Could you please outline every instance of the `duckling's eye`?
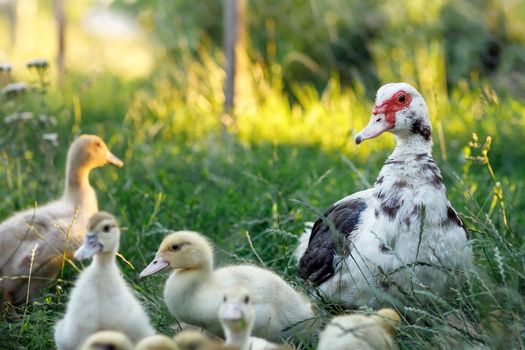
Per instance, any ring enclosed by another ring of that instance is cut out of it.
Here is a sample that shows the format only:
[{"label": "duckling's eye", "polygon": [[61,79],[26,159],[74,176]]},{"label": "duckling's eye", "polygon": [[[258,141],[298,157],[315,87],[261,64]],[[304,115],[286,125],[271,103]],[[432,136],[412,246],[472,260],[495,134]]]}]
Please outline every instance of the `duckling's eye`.
[{"label": "duckling's eye", "polygon": [[176,251],[180,249],[180,245],[179,244],[175,244],[171,246],[171,249],[174,251]]},{"label": "duckling's eye", "polygon": [[227,301],[227,297],[225,295],[223,298],[223,302],[226,302]]},{"label": "duckling's eye", "polygon": [[398,102],[403,103],[406,101],[406,95],[400,95],[398,98]]},{"label": "duckling's eye", "polygon": [[245,296],[244,301],[245,304],[247,304],[251,301],[250,300],[249,296]]},{"label": "duckling's eye", "polygon": [[96,141],[95,144],[96,147],[101,147],[102,145],[100,141]]},{"label": "duckling's eye", "polygon": [[111,228],[109,224],[105,225],[104,224],[103,231],[107,233],[109,232]]}]

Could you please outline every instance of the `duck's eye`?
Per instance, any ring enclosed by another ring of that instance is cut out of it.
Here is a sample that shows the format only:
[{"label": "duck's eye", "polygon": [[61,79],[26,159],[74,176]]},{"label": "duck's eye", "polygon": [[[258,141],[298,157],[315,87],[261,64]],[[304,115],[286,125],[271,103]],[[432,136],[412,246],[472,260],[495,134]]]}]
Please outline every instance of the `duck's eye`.
[{"label": "duck's eye", "polygon": [[109,232],[111,228],[109,224],[105,225],[104,224],[103,231],[107,233]]},{"label": "duck's eye", "polygon": [[178,244],[173,244],[171,247],[172,250],[175,251],[179,250],[180,249],[180,245]]},{"label": "duck's eye", "polygon": [[406,101],[406,95],[400,95],[398,98],[398,102],[403,103]]},{"label": "duck's eye", "polygon": [[249,296],[245,296],[244,301],[245,304],[248,304],[250,301],[250,297]]},{"label": "duck's eye", "polygon": [[226,302],[227,301],[227,297],[225,295],[223,298],[223,302]]}]

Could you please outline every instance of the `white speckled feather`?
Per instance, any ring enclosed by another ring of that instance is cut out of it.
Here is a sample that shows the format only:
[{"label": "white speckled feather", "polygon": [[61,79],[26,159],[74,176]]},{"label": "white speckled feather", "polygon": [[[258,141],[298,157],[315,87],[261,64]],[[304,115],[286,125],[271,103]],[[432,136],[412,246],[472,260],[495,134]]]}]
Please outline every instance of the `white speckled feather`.
[{"label": "white speckled feather", "polygon": [[[359,144],[363,139],[376,137],[380,128],[393,133],[396,138],[396,148],[386,161],[378,176],[374,187],[347,197],[335,203],[333,207],[344,206],[349,200],[359,198],[366,204],[366,209],[359,213],[359,219],[353,232],[344,232],[346,249],[341,253],[333,253],[334,274],[318,286],[328,299],[350,305],[372,305],[378,302],[375,291],[382,290],[399,296],[398,286],[402,288],[425,288],[443,296],[448,292],[450,277],[439,269],[469,268],[471,261],[471,251],[463,224],[449,202],[439,169],[432,157],[431,129],[425,102],[419,93],[409,84],[386,84],[378,91],[374,113],[369,124],[356,138]],[[300,265],[306,276],[313,268],[308,263],[315,260],[315,247],[305,246],[301,236],[302,243],[296,252],[296,256],[301,256]],[[394,100],[403,94],[403,103]],[[312,243],[309,232],[305,237]],[[388,274],[403,267],[402,271]],[[411,268],[405,267],[413,264],[418,265]],[[317,250],[326,255],[326,250]],[[394,121],[388,125],[388,118]],[[380,127],[375,124],[386,124]],[[330,235],[324,239],[332,239]]]}]

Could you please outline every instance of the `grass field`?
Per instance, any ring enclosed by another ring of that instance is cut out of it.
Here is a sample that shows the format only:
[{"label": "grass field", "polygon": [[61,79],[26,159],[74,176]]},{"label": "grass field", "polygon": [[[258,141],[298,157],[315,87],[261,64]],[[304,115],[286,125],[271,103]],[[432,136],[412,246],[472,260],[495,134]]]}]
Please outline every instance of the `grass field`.
[{"label": "grass field", "polygon": [[[14,98],[3,97],[0,107],[3,118],[18,112],[32,111],[33,119],[1,122],[0,137],[0,218],[4,219],[17,210],[48,201],[61,193],[64,171],[64,161],[69,143],[80,133],[99,134],[125,163],[124,169],[104,168],[93,171],[91,182],[98,192],[100,208],[115,214],[127,230],[122,238],[121,252],[132,265],[120,263],[125,276],[146,305],[156,328],[161,332],[174,334],[170,326],[176,321],[168,312],[161,299],[164,275],[138,282],[138,274],[152,258],[161,239],[168,230],[185,228],[203,232],[215,243],[217,263],[249,262],[268,267],[278,272],[299,289],[305,288],[297,275],[292,253],[305,222],[310,221],[335,200],[368,186],[373,182],[393,144],[393,138],[386,135],[359,146],[353,144],[352,133],[365,125],[374,100],[359,87],[342,89],[335,77],[321,94],[309,86],[295,86],[295,102],[291,103],[278,87],[279,81],[255,76],[248,102],[238,108],[237,123],[226,128],[221,125],[221,72],[210,62],[187,67],[190,89],[182,89],[175,70],[170,78],[161,77],[131,84],[109,75],[93,77],[74,76],[64,92],[39,90]],[[429,102],[434,130],[434,154],[443,173],[451,201],[464,219],[471,233],[477,269],[457,291],[456,299],[451,302],[438,300],[428,308],[415,304],[403,309],[410,321],[402,324],[398,338],[403,349],[462,347],[476,341],[493,348],[524,347],[523,335],[525,264],[523,231],[525,227],[524,158],[525,102],[508,96],[499,96],[484,82],[464,83],[447,92],[416,80]],[[52,327],[63,312],[75,273],[71,266],[66,266],[63,276],[40,298],[20,310],[19,320],[0,323],[0,349],[46,349],[53,347]],[[57,133],[58,146],[42,139],[45,133]],[[447,325],[448,315],[460,320],[457,330]],[[40,115],[55,116],[56,122],[38,119]],[[328,317],[323,304],[319,303],[322,317]],[[493,139],[490,149],[485,142],[488,135]],[[475,330],[463,331],[465,323]]]}]

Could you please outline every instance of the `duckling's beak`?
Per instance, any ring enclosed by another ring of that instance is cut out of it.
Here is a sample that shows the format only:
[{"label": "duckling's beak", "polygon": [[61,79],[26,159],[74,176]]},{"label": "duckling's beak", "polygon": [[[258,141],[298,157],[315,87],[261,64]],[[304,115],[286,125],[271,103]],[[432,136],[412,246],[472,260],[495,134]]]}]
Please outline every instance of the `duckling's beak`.
[{"label": "duckling's beak", "polygon": [[243,314],[241,305],[239,303],[231,302],[230,303],[224,304],[221,313],[221,319],[226,322],[235,322],[239,321],[243,319]]},{"label": "duckling's beak", "polygon": [[153,261],[140,273],[139,278],[141,279],[152,275],[157,273],[166,268],[170,265],[168,261],[158,255],[156,255]]},{"label": "duckling's beak", "polygon": [[108,154],[106,158],[106,159],[109,164],[112,164],[120,168],[124,166],[124,163],[120,159],[110,152],[108,150]]},{"label": "duckling's beak", "polygon": [[103,246],[98,241],[97,235],[90,232],[84,238],[83,244],[75,251],[74,256],[77,260],[81,261],[90,258],[102,250]]}]

